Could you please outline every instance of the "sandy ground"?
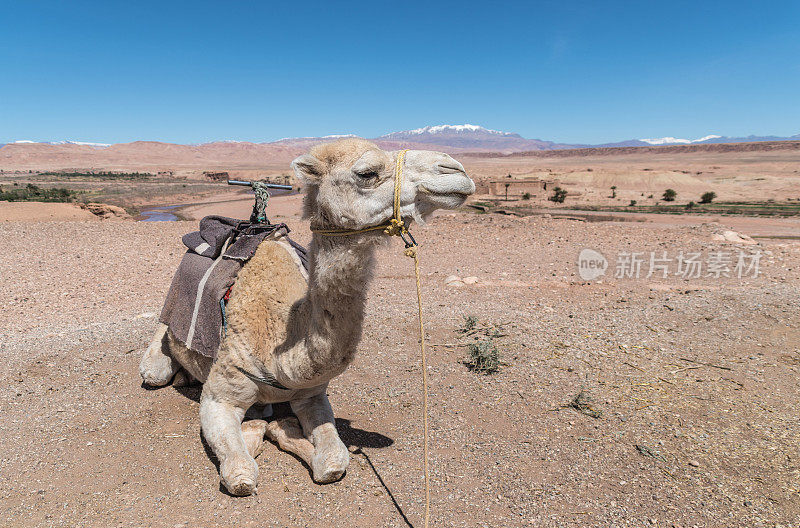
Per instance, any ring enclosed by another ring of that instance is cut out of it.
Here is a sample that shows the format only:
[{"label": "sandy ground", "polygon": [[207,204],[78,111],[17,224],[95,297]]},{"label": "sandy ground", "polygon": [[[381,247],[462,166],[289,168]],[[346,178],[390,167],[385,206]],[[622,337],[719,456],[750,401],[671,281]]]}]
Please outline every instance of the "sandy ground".
[{"label": "sandy ground", "polygon": [[84,221],[99,220],[94,214],[73,204],[67,203],[14,202],[10,202],[0,201],[0,222],[5,222],[28,221],[32,222],[49,221],[62,221],[77,220]]},{"label": "sandy ground", "polygon": [[[660,153],[621,151],[617,154],[555,157],[533,157],[520,154],[503,157],[464,156],[460,158],[470,175],[478,181],[505,179],[509,175],[515,178],[536,178],[555,181],[571,193],[564,204],[627,206],[631,200],[636,200],[638,205],[653,205],[660,201],[665,190],[671,188],[677,191],[676,203],[698,202],[703,192],[714,191],[718,201],[728,200],[733,201],[800,200],[800,180],[799,176],[800,150],[782,150],[759,152],[705,152],[677,153],[666,150]],[[547,199],[551,192],[533,192],[532,202],[538,202],[542,206],[553,206]],[[617,187],[616,196],[612,198],[611,186]]]},{"label": "sandy ground", "polygon": [[[584,527],[588,526],[751,527],[797,526],[800,521],[800,425],[796,417],[800,396],[800,243],[763,240],[741,249],[764,253],[758,278],[645,278],[614,279],[614,261],[620,252],[736,252],[738,247],[711,240],[719,224],[588,223],[537,217],[521,218],[461,212],[441,215],[415,233],[422,246],[424,308],[429,341],[432,490],[432,527]],[[356,361],[329,389],[342,437],[355,453],[345,479],[330,486],[314,485],[300,461],[270,445],[258,459],[261,473],[258,496],[236,499],[220,491],[215,462],[201,439],[197,414],[199,389],[142,389],[136,366],[155,326],[155,318],[183,250],[179,237],[196,223],[74,222],[0,222],[0,285],[5,294],[0,310],[0,412],[4,418],[0,434],[0,524],[7,526],[128,526],[389,527],[422,525],[421,404],[412,268],[396,240],[382,250],[367,309],[365,332]],[[456,332],[466,314],[500,330],[495,341],[505,365],[493,376],[475,375],[463,363],[470,338]],[[612,266],[604,280],[587,283],[577,276],[577,254],[587,246],[605,254]],[[298,241],[308,242],[310,234],[289,197],[285,214]],[[564,406],[583,390],[592,400],[597,419]],[[476,277],[478,283],[454,288],[444,283],[447,276]],[[279,199],[270,211],[278,219]]]}]

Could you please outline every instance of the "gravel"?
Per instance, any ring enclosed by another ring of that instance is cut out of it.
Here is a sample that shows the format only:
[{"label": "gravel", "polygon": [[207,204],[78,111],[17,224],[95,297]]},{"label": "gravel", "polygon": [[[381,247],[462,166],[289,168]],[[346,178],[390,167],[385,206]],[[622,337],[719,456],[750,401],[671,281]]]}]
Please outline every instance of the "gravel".
[{"label": "gravel", "polygon": [[[736,245],[712,239],[722,225],[665,226],[637,223],[588,223],[549,218],[453,213],[436,216],[429,227],[414,230],[421,247],[424,306],[429,343],[432,498],[432,526],[462,527],[665,526],[791,526],[800,522],[798,394],[800,359],[800,243],[760,240],[754,247],[765,253],[758,278],[614,278],[614,257],[620,252],[736,251]],[[0,428],[0,524],[11,526],[406,526],[387,489],[413,525],[420,526],[423,503],[420,372],[416,332],[413,269],[396,240],[381,251],[359,355],[350,369],[332,383],[329,391],[342,437],[355,454],[345,479],[332,485],[316,486],[299,460],[270,446],[260,457],[259,495],[246,498],[229,497],[220,490],[216,466],[201,438],[197,413],[199,388],[144,390],[136,368],[183,250],[180,239],[195,223],[90,222],[0,223],[0,284],[2,288]],[[496,375],[481,375],[467,370],[465,344],[492,338],[504,363]],[[582,248],[595,248],[607,257],[611,266],[604,278],[587,283],[578,276],[576,262]],[[583,390],[598,418],[567,406]],[[470,335],[456,333],[468,314],[478,318],[478,331]],[[308,227],[294,219],[289,222],[300,242],[308,242]],[[454,288],[445,281],[452,276],[471,279]],[[643,456],[636,446],[643,446],[658,456]]]}]

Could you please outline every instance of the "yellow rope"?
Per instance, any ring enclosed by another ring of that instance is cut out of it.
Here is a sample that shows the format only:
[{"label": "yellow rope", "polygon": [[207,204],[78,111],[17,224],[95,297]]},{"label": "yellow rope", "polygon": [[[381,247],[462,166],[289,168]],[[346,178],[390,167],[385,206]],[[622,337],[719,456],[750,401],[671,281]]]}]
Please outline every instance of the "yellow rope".
[{"label": "yellow rope", "polygon": [[[424,451],[425,506],[424,527],[429,528],[430,506],[430,483],[428,459],[429,458],[428,399],[427,365],[426,361],[424,323],[423,325],[420,271],[418,252],[418,247],[412,238],[412,243],[406,242],[407,246],[404,252],[405,255],[414,259],[414,268],[416,283],[420,340],[420,349],[422,368],[424,437],[423,441]],[[393,217],[389,222],[376,226],[356,230],[340,229],[311,229],[316,233],[327,236],[342,236],[358,234],[372,231],[381,230],[387,235],[402,236],[408,233],[401,216],[401,204],[402,174],[405,156],[408,150],[401,150],[398,154],[395,169],[393,212]]]},{"label": "yellow rope", "polygon": [[391,224],[384,224],[356,230],[332,229],[321,229],[311,228],[312,232],[327,236],[339,236],[359,234],[362,233],[379,230],[384,230],[388,228]]},{"label": "yellow rope", "polygon": [[393,210],[393,217],[389,225],[384,232],[389,235],[399,236],[406,231],[401,215],[401,204],[402,174],[404,161],[407,150],[400,150],[397,155],[395,171],[394,193]]},{"label": "yellow rope", "polygon": [[424,524],[425,528],[429,527],[430,501],[429,470],[428,464],[429,454],[428,437],[429,439],[428,424],[428,394],[427,371],[425,347],[425,337],[422,313],[422,307],[419,258],[416,245],[405,249],[405,255],[413,258],[416,283],[420,340],[420,350],[422,367],[423,400],[424,412],[423,416],[424,424],[424,455],[425,499],[425,511]]}]

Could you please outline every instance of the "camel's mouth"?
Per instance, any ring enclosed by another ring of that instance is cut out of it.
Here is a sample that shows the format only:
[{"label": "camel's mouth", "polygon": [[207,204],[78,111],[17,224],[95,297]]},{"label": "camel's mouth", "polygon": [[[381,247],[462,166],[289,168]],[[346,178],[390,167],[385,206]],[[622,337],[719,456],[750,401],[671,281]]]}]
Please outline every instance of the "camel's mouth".
[{"label": "camel's mouth", "polygon": [[421,189],[422,204],[427,202],[427,207],[423,207],[423,214],[428,214],[436,209],[455,209],[461,206],[467,199],[469,195],[465,193],[456,191],[443,193],[433,193]]},{"label": "camel's mouth", "polygon": [[441,174],[435,177],[423,180],[419,185],[420,190],[429,194],[436,195],[460,195],[465,197],[471,195],[475,190],[474,182],[463,172],[454,170],[453,172]]},{"label": "camel's mouth", "polygon": [[447,191],[443,192],[439,191],[432,191],[423,186],[420,186],[419,191],[424,194],[430,195],[441,196],[461,196],[465,198],[469,196],[471,193],[459,190]]}]

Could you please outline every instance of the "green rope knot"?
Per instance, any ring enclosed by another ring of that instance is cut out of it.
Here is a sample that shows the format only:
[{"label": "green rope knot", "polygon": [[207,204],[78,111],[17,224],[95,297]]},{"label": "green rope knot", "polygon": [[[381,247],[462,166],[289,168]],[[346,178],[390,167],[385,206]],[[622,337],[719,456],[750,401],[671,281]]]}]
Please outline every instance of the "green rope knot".
[{"label": "green rope knot", "polygon": [[269,223],[266,214],[266,208],[271,195],[269,193],[266,181],[261,180],[259,181],[252,181],[252,186],[255,197],[255,203],[251,214],[250,221],[252,223]]}]

